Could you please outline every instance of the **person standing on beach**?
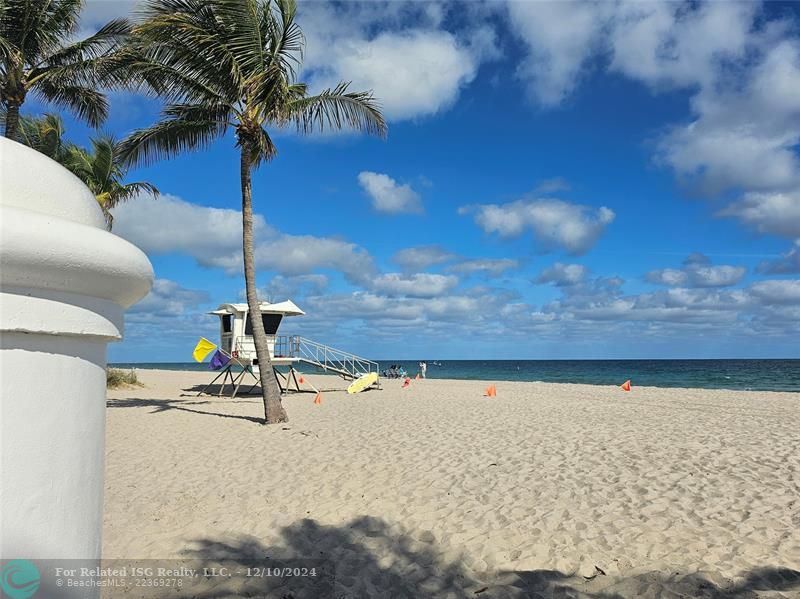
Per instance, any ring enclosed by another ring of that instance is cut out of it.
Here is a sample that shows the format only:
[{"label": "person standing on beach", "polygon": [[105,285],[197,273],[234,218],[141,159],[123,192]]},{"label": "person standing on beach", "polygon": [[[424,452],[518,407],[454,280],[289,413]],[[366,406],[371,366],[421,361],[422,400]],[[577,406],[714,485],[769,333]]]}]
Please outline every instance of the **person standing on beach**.
[{"label": "person standing on beach", "polygon": [[427,364],[424,360],[419,363],[419,367],[421,378],[425,379],[426,378]]}]

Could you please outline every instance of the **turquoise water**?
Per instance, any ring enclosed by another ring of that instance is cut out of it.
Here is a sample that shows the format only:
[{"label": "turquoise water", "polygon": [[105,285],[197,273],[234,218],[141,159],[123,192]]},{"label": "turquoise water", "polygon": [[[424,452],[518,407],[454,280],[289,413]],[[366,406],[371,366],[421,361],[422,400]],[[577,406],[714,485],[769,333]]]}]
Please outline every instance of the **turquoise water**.
[{"label": "turquoise water", "polygon": [[[615,385],[631,378],[633,385],[647,386],[800,392],[800,359],[694,360],[440,360],[441,366],[435,366],[432,359],[428,359],[428,378],[440,378],[497,381],[535,381]],[[207,364],[189,363],[141,363],[111,364],[116,367],[148,369],[191,370],[208,370]],[[412,375],[416,374],[418,360],[380,360],[381,370],[392,364],[400,364]]]}]

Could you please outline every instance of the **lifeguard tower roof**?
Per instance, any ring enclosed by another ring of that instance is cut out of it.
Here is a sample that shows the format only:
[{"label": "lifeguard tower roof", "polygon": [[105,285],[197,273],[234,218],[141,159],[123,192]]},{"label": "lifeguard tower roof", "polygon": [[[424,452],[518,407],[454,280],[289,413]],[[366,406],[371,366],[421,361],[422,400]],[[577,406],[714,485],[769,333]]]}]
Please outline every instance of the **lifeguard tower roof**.
[{"label": "lifeguard tower roof", "polygon": [[[290,300],[286,300],[281,302],[275,303],[261,302],[259,306],[262,313],[281,314],[285,316],[292,316],[305,315],[305,312],[302,310]],[[228,314],[241,314],[249,312],[248,303],[226,303],[220,306],[215,310],[208,313],[221,316]]]}]

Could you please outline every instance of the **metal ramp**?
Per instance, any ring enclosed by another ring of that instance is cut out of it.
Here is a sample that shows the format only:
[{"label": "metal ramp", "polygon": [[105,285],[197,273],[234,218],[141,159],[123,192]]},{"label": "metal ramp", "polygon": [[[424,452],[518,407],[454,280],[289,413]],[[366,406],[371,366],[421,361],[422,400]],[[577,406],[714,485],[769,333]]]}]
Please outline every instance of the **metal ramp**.
[{"label": "metal ramp", "polygon": [[[350,353],[330,347],[300,336],[276,336],[274,344],[274,358],[290,358],[340,376],[346,380],[354,380],[366,374],[374,372],[380,375],[379,366],[377,362],[365,359]],[[375,385],[380,389],[380,378]]]}]

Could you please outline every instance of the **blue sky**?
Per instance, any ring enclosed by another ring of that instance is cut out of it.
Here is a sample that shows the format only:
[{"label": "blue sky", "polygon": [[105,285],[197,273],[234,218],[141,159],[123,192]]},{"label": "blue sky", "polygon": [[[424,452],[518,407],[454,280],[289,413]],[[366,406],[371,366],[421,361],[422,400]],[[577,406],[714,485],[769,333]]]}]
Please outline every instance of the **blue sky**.
[{"label": "blue sky", "polygon": [[[281,332],[297,333],[373,358],[606,358],[799,357],[800,307],[800,10],[795,3],[468,3],[376,2],[331,4],[302,2],[300,20],[308,39],[303,78],[317,89],[345,79],[356,89],[372,89],[384,108],[390,125],[386,141],[345,133],[301,137],[290,131],[276,132],[279,156],[254,174],[259,289],[272,300],[294,299],[309,315],[285,322]],[[125,341],[110,347],[110,361],[186,361],[199,334],[216,339],[216,318],[204,314],[222,302],[243,300],[240,252],[238,156],[230,135],[206,150],[130,172],[130,178],[155,183],[163,194],[158,200],[139,198],[115,211],[115,231],[145,249],[158,277],[153,293],[127,315]],[[108,130],[120,136],[155,119],[159,102],[114,92]],[[85,27],[131,10],[136,2],[89,2]],[[68,118],[68,132],[80,142],[91,132]]]}]

